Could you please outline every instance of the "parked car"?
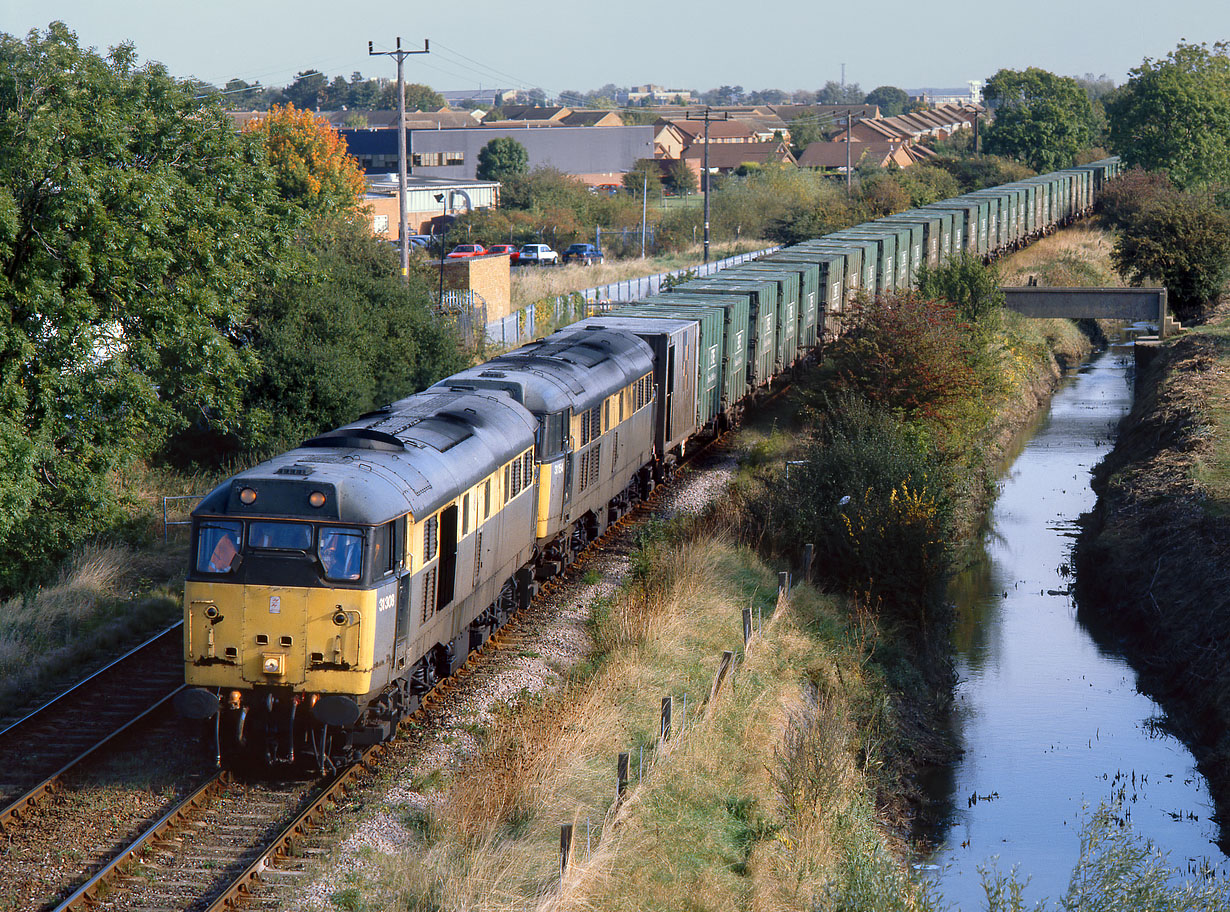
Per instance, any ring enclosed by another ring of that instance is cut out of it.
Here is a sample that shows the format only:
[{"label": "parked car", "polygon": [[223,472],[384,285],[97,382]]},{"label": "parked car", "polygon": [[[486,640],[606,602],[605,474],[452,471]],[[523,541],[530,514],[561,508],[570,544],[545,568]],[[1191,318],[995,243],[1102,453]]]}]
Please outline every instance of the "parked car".
[{"label": "parked car", "polygon": [[519,263],[523,265],[559,265],[559,254],[546,244],[524,244],[520,249]]},{"label": "parked car", "polygon": [[477,244],[459,244],[447,256],[447,258],[464,258],[482,256],[487,253],[486,249],[481,245]]},{"label": "parked car", "polygon": [[600,264],[605,260],[602,251],[593,244],[587,243],[574,243],[567,248],[563,255],[562,261],[566,264],[570,262],[579,262],[585,265]]},{"label": "parked car", "polygon": [[505,254],[509,255],[511,264],[516,266],[519,262],[520,252],[514,245],[508,244],[497,244],[492,246],[487,249],[488,254]]}]

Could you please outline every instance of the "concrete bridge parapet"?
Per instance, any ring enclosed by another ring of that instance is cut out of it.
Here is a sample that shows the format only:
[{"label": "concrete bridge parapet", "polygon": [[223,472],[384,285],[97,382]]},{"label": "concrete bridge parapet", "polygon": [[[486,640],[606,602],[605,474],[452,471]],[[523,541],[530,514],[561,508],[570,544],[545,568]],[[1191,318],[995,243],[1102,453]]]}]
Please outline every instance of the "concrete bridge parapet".
[{"label": "concrete bridge parapet", "polygon": [[1039,318],[1104,319],[1154,323],[1158,326],[1159,335],[1164,338],[1182,327],[1170,316],[1167,305],[1167,291],[1164,287],[1141,288],[1101,287],[1087,288],[1025,286],[1002,288],[1006,299],[1006,307],[1025,316]]}]

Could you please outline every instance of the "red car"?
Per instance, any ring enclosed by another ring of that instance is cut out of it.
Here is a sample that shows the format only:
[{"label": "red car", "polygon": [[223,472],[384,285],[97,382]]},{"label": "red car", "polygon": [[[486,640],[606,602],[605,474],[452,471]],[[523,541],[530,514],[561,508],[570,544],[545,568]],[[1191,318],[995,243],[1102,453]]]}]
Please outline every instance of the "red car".
[{"label": "red car", "polygon": [[519,259],[520,253],[516,246],[509,244],[497,244],[492,246],[486,251],[490,254],[509,254],[511,264],[516,265]]},{"label": "red car", "polygon": [[482,245],[476,244],[462,244],[456,246],[447,256],[447,258],[466,258],[486,255],[487,251]]}]

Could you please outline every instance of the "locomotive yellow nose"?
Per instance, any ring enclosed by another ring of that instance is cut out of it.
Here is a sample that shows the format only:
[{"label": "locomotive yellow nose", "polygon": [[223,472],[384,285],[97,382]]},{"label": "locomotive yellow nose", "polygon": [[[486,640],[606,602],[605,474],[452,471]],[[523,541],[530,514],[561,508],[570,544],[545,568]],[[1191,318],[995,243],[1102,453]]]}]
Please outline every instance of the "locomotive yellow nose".
[{"label": "locomotive yellow nose", "polygon": [[284,668],[285,656],[281,654],[263,654],[262,671],[268,675],[282,675],[285,673]]}]

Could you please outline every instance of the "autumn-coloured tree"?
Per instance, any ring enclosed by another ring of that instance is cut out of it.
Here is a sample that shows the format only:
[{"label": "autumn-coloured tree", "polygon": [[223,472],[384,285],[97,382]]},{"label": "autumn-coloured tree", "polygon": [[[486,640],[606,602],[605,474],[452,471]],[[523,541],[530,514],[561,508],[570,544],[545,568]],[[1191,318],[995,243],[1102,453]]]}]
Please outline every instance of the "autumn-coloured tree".
[{"label": "autumn-coloured tree", "polygon": [[363,173],[356,160],[349,155],[347,147],[337,130],[309,111],[297,109],[293,104],[272,107],[267,116],[248,122],[244,131],[258,134],[265,146],[268,159],[276,174],[278,187],[284,198],[315,214],[353,213],[360,207],[365,189]]}]

